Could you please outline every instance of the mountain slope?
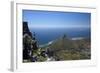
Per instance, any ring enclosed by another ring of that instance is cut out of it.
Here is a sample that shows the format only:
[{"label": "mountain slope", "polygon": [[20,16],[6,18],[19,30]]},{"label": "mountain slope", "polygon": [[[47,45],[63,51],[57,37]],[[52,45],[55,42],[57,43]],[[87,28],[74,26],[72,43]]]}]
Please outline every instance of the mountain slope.
[{"label": "mountain slope", "polygon": [[66,60],[73,60],[86,59],[90,59],[91,57],[90,41],[90,40],[86,38],[82,39],[78,39],[74,40],[70,39],[65,35],[63,35],[63,36],[55,40],[50,44],[46,45],[45,49],[50,52],[48,53],[49,57],[53,57],[53,59],[56,59],[54,60],[58,61],[61,60],[59,61],[63,60],[61,61]]},{"label": "mountain slope", "polygon": [[51,45],[49,45],[50,50],[53,50],[51,51],[56,50],[67,50],[73,47],[72,44],[73,46],[73,42],[72,41],[68,39],[66,35],[63,35],[63,37],[59,37],[61,38],[54,40],[56,41],[53,41]]}]

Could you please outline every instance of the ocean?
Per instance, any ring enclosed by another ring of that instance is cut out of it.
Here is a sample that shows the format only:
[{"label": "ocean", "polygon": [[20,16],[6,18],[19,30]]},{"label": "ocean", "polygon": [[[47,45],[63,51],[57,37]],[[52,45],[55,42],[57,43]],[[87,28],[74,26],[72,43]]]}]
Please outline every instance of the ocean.
[{"label": "ocean", "polygon": [[91,36],[91,32],[90,28],[61,28],[53,29],[55,28],[50,28],[46,29],[48,28],[42,29],[44,28],[41,28],[37,29],[31,29],[29,30],[33,33],[31,34],[35,33],[37,41],[38,41],[39,45],[45,44],[49,42],[59,38],[63,36],[64,35],[65,35],[69,38],[77,38],[78,37],[85,38],[89,37],[88,38]]}]

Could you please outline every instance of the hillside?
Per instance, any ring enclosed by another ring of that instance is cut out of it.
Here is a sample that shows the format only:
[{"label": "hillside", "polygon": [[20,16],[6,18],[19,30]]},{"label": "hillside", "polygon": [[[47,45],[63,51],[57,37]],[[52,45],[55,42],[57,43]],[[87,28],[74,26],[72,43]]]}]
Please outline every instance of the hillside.
[{"label": "hillside", "polygon": [[49,57],[53,57],[56,61],[63,60],[73,60],[86,59],[90,59],[91,57],[90,41],[90,40],[86,38],[82,39],[78,39],[74,40],[69,39],[66,35],[63,35],[63,36],[55,40],[50,44],[48,46],[46,45],[45,49],[50,52],[48,53]]}]

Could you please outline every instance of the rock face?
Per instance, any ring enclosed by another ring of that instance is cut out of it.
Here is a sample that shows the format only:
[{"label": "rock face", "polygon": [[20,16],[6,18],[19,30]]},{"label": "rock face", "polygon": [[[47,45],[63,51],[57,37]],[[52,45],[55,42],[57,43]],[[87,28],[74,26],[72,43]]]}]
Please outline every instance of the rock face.
[{"label": "rock face", "polygon": [[46,51],[43,49],[39,48],[38,44],[36,39],[35,32],[32,34],[29,29],[28,27],[28,23],[27,22],[23,22],[23,63],[30,62],[40,62],[48,60],[47,59]]},{"label": "rock face", "polygon": [[32,33],[30,31],[28,27],[28,22],[23,22],[23,35],[27,34],[32,37]]},{"label": "rock face", "polygon": [[37,42],[35,39],[35,32],[33,37],[32,34],[29,29],[28,27],[28,23],[27,22],[23,22],[23,60],[31,60],[29,61],[33,60],[32,55],[33,57],[33,51],[38,49]]}]

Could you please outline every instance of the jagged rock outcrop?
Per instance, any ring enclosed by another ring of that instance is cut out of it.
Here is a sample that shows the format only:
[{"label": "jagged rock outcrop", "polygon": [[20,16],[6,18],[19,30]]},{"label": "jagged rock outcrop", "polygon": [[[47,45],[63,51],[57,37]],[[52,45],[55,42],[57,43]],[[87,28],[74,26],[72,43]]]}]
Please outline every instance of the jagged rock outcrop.
[{"label": "jagged rock outcrop", "polygon": [[[30,61],[34,59],[32,58],[34,55],[33,54],[34,50],[37,50],[38,49],[37,42],[35,38],[35,32],[33,37],[32,34],[29,29],[28,27],[28,23],[27,22],[23,22],[23,60],[30,60]],[[34,61],[35,61],[36,60],[34,60]]]},{"label": "jagged rock outcrop", "polygon": [[27,34],[32,37],[32,33],[30,31],[28,27],[28,22],[23,22],[23,35]]}]

